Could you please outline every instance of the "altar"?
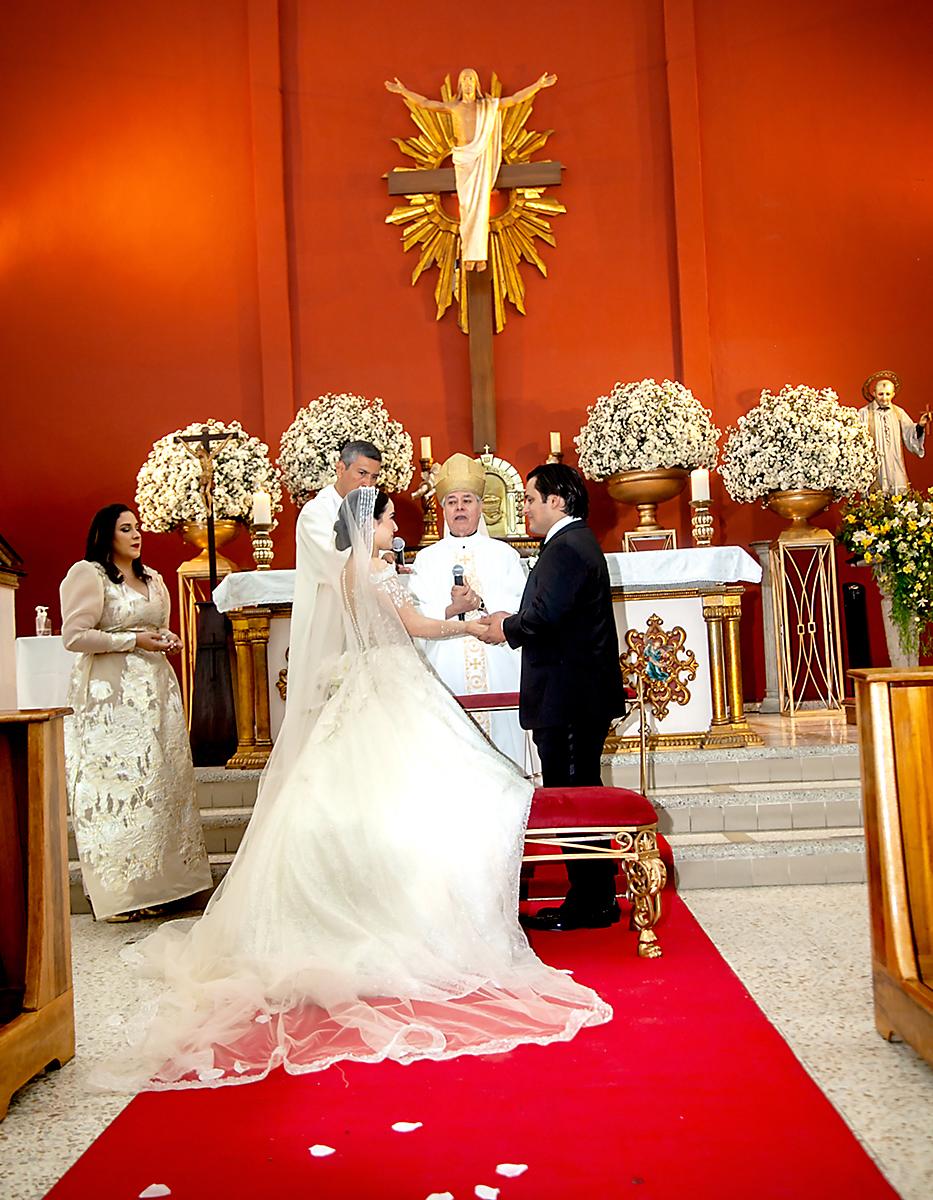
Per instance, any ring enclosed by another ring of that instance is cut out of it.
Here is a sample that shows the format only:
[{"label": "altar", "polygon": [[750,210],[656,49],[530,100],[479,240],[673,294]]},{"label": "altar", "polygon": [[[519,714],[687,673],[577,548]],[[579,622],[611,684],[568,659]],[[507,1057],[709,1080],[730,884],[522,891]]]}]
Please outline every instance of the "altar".
[{"label": "altar", "polygon": [[[631,682],[640,675],[645,693],[649,748],[710,748],[755,745],[761,741],[745,720],[739,635],[743,584],[761,581],[761,565],[739,546],[713,547],[606,554],[623,666]],[[237,750],[226,766],[231,769],[257,768],[265,764],[284,716],[294,570],[236,572],[224,577],[213,594],[218,609],[228,615],[232,624],[236,659]],[[607,752],[637,751],[638,735],[611,734],[606,745]]]}]

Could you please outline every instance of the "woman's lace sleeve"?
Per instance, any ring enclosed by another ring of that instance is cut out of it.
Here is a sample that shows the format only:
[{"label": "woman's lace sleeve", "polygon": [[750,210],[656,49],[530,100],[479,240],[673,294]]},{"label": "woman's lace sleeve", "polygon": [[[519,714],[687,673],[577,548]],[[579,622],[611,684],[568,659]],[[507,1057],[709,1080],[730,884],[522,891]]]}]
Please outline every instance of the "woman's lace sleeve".
[{"label": "woman's lace sleeve", "polygon": [[412,605],[412,598],[408,589],[400,580],[398,576],[393,574],[380,582],[379,586],[388,596],[398,610]]},{"label": "woman's lace sleeve", "polygon": [[95,564],[87,561],[80,561],[72,566],[60,586],[62,618],[62,636],[65,647],[70,651],[88,653],[126,652],[132,650],[136,643],[135,632],[110,633],[96,628],[102,616],[104,600],[103,576]]},{"label": "woman's lace sleeve", "polygon": [[171,608],[171,598],[167,587],[161,575],[152,568],[147,569],[161,599],[163,611],[160,623],[160,633],[171,632],[170,626]]}]

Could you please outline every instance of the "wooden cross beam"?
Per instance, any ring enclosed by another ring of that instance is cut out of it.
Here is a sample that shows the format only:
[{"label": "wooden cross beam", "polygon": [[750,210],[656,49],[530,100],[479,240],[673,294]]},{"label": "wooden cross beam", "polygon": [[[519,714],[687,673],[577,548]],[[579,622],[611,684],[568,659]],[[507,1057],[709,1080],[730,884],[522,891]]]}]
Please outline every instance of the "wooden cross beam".
[{"label": "wooden cross beam", "polygon": [[[467,271],[467,303],[474,451],[479,454],[484,447],[495,449],[497,440],[493,340],[494,324],[493,320],[492,267],[488,266],[483,272]],[[387,175],[389,196],[440,194],[456,192],[454,168],[395,170]],[[559,161],[531,162],[501,165],[494,188],[542,187],[560,185],[563,166]]]}]

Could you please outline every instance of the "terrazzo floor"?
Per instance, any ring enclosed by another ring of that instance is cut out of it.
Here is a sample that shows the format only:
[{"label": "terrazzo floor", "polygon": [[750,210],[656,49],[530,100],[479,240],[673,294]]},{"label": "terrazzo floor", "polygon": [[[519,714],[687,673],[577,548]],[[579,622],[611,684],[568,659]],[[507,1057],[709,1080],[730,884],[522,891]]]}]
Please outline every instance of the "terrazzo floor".
[{"label": "terrazzo floor", "polygon": [[[906,1045],[885,1043],[874,1030],[871,1004],[866,894],[863,884],[820,886],[767,887],[686,892],[685,899],[709,935],[905,1200],[928,1200],[933,1194],[933,1071]],[[0,1123],[0,1197],[4,1200],[37,1200],[123,1108],[124,1098],[90,1094],[85,1084],[91,1064],[115,1046],[117,1016],[133,993],[116,958],[125,942],[143,935],[146,923],[128,927],[94,923],[88,916],[73,917],[74,961],[78,1037],[76,1058],[61,1071],[47,1072],[15,1095],[6,1120]],[[815,1180],[813,1200],[829,1195]]]}]

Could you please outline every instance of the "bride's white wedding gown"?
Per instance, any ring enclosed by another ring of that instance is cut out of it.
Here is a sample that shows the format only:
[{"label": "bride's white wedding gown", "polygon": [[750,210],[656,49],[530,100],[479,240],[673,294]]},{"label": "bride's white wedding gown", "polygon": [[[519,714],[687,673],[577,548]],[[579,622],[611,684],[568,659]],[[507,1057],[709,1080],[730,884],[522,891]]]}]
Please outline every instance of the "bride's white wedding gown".
[{"label": "bride's white wedding gown", "polygon": [[[339,1060],[400,1061],[506,1051],[518,1044],[570,1039],[582,1026],[610,1020],[611,1010],[595,993],[537,959],[517,921],[519,870],[532,785],[483,737],[407,640],[364,638],[363,652],[331,659],[325,700],[306,740],[275,784],[275,798],[254,821],[224,885],[200,921],[168,924],[134,949],[143,974],[155,980],[153,994],[129,1031],[134,1044],[129,1054],[98,1073],[98,1085],[124,1088],[213,1086],[259,1079],[277,1064],[294,1073],[317,1070]],[[382,611],[407,602],[392,567],[367,575]]]}]

